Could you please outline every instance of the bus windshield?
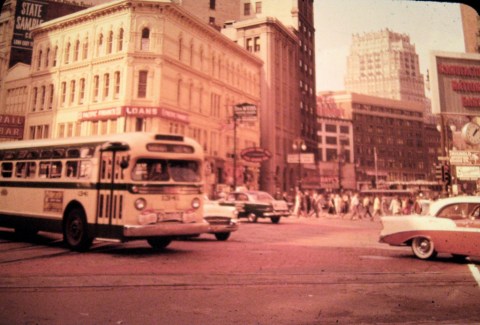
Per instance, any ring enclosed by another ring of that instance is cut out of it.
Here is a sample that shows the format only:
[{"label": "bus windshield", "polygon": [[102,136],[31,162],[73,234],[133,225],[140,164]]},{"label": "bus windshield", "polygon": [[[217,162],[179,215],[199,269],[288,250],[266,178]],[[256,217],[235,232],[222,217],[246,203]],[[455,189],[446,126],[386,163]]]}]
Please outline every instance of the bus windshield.
[{"label": "bus windshield", "polygon": [[185,160],[148,159],[138,159],[132,170],[132,179],[136,181],[160,181],[165,182],[169,181],[180,182],[199,182],[201,179],[199,164],[197,161]]}]

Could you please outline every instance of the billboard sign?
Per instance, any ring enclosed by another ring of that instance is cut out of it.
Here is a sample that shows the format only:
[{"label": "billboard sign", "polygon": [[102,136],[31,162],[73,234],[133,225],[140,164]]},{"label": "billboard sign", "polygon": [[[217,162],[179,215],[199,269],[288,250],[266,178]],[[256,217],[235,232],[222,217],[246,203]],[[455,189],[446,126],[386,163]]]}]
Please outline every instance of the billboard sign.
[{"label": "billboard sign", "polygon": [[17,2],[14,27],[14,33],[12,43],[12,48],[28,49],[32,49],[33,45],[33,41],[30,34],[30,30],[35,27],[44,22],[46,19],[48,5],[46,1],[28,0],[19,0]]},{"label": "billboard sign", "polygon": [[459,180],[475,180],[475,181],[480,179],[480,166],[457,166],[456,169],[456,175]]},{"label": "billboard sign", "polygon": [[432,112],[438,114],[444,113],[456,115],[471,116],[480,114],[480,54],[467,53],[456,53],[432,52],[431,58],[430,79],[432,94]]},{"label": "billboard sign", "polygon": [[298,154],[288,154],[287,159],[287,163],[294,164],[299,164],[297,163],[306,164],[313,164],[315,163],[314,154],[312,153],[301,153],[300,155]]},{"label": "billboard sign", "polygon": [[24,128],[25,122],[25,116],[6,115],[0,114],[0,138],[15,139],[23,139]]},{"label": "billboard sign", "polygon": [[130,116],[142,118],[153,117],[159,117],[185,123],[190,123],[190,117],[186,114],[161,107],[125,106],[120,106],[111,108],[87,111],[80,112],[80,121],[95,121],[113,119],[120,117],[128,117]]},{"label": "billboard sign", "polygon": [[30,64],[32,55],[33,45],[33,40],[31,36],[31,30],[44,22],[73,13],[87,8],[87,6],[82,4],[77,4],[74,2],[66,2],[43,0],[17,0],[16,3],[14,23],[14,28],[11,49],[9,68],[19,62]]}]

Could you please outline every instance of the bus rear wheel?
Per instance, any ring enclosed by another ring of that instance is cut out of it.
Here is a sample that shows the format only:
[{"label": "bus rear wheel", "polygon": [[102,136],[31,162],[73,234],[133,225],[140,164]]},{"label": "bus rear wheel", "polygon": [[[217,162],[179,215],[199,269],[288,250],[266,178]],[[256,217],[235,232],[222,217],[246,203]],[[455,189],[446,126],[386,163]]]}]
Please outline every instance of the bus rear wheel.
[{"label": "bus rear wheel", "polygon": [[173,238],[167,237],[153,237],[147,239],[148,244],[155,250],[162,250],[164,249],[171,243],[172,239]]},{"label": "bus rear wheel", "polygon": [[85,251],[89,249],[94,239],[88,234],[88,226],[86,220],[85,214],[81,208],[75,207],[68,211],[65,218],[63,230],[64,240],[69,247],[73,250],[78,251]]}]

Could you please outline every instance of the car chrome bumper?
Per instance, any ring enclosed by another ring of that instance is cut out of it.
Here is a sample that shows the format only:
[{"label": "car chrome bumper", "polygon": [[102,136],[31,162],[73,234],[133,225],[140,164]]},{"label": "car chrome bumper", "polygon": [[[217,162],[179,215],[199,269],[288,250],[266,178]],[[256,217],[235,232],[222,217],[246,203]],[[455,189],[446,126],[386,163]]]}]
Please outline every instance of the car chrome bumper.
[{"label": "car chrome bumper", "polygon": [[268,218],[275,217],[281,217],[285,216],[284,214],[276,212],[265,212],[267,213],[263,213],[263,217],[270,217]]},{"label": "car chrome bumper", "polygon": [[161,222],[156,224],[142,225],[128,225],[124,227],[123,233],[124,237],[130,238],[139,237],[173,236],[192,235],[203,233],[207,233],[209,230],[209,224],[204,221],[202,222],[194,223],[172,222]]},{"label": "car chrome bumper", "polygon": [[209,228],[208,232],[211,233],[219,233],[232,232],[237,231],[239,227],[237,222],[233,222],[228,225],[210,225]]}]

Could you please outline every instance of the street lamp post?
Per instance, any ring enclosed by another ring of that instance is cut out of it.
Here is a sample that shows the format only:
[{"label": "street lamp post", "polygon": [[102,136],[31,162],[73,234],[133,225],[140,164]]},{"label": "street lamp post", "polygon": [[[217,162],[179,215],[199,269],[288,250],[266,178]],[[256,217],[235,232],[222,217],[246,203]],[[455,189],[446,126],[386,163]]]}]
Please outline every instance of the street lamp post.
[{"label": "street lamp post", "polygon": [[340,149],[337,155],[338,165],[338,180],[339,192],[342,192],[342,168],[343,164],[345,161],[345,152],[344,147],[345,146],[341,145]]},{"label": "street lamp post", "polygon": [[307,148],[305,143],[303,139],[302,138],[299,138],[295,139],[292,145],[293,150],[298,152],[298,189],[301,190],[302,188],[302,177],[301,172],[302,174],[301,152],[306,150]]}]

